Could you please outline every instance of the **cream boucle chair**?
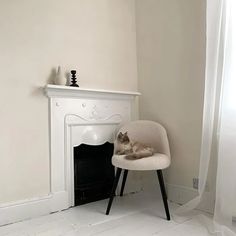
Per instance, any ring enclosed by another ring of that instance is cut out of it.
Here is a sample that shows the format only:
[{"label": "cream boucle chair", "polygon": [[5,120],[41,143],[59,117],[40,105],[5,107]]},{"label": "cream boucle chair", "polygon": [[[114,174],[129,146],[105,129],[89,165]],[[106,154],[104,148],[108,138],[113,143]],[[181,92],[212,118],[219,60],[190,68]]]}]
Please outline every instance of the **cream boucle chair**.
[{"label": "cream boucle chair", "polygon": [[155,170],[157,171],[162,196],[166,214],[167,220],[170,220],[170,215],[168,205],[167,198],[164,181],[162,173],[162,169],[166,168],[170,165],[171,161],[170,153],[169,144],[166,131],[164,127],[158,123],[153,121],[143,120],[139,120],[137,121],[133,121],[123,126],[119,131],[123,133],[127,131],[129,137],[131,141],[135,141],[140,142],[154,148],[155,152],[153,156],[143,158],[135,160],[129,160],[125,158],[125,155],[113,155],[112,159],[112,163],[117,169],[109,201],[106,212],[107,216],[109,214],[117,186],[118,184],[122,169],[124,169],[123,179],[121,189],[120,196],[123,196],[123,193],[127,176],[129,170],[136,170],[140,171]]}]

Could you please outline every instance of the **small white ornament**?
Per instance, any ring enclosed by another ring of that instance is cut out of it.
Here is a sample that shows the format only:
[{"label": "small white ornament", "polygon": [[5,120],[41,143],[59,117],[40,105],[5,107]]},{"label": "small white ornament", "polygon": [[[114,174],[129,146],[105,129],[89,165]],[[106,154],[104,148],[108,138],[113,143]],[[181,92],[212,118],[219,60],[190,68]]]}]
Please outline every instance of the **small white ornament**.
[{"label": "small white ornament", "polygon": [[54,81],[56,85],[64,85],[64,87],[67,83],[67,80],[63,74],[61,70],[61,67],[59,66],[58,65],[58,69],[56,74],[55,81]]}]

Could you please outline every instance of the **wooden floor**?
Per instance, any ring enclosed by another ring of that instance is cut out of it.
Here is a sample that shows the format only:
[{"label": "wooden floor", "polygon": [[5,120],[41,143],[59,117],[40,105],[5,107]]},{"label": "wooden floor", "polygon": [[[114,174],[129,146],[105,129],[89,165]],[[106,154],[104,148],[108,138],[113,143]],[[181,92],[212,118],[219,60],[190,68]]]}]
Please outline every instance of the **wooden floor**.
[{"label": "wooden floor", "polygon": [[[86,236],[90,235],[109,236],[119,236],[123,235],[136,236],[147,236],[151,235],[166,236],[208,236],[208,233],[205,227],[201,225],[201,223],[196,220],[191,220],[181,224],[171,221],[166,221],[164,210],[161,199],[157,197],[150,196],[141,193],[137,194],[133,194],[122,197],[116,197],[115,199],[109,216],[105,215],[107,200],[100,201],[81,206],[75,207],[64,211],[41,217],[1,227],[0,228],[0,236],[57,236],[61,235],[72,236]],[[178,206],[170,203],[170,209],[172,210]]]}]

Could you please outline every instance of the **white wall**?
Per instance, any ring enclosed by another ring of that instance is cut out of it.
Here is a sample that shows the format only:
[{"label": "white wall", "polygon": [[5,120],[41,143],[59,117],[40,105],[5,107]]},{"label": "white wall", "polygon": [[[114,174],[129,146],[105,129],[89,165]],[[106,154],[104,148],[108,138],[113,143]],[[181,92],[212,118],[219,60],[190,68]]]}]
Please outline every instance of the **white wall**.
[{"label": "white wall", "polygon": [[203,101],[204,85],[205,41],[205,0],[137,0],[136,5],[137,45],[139,90],[142,94],[140,101],[140,114],[142,119],[150,119],[158,121],[164,125],[167,129],[170,141],[172,160],[172,164],[167,173],[167,182],[171,185],[192,188],[192,177],[198,177],[198,173],[200,150]]},{"label": "white wall", "polygon": [[101,0],[97,1],[89,0],[43,0],[39,1],[33,0],[10,1],[2,0],[0,4],[0,62],[1,68],[0,105],[1,112],[0,119],[1,132],[0,141],[0,203],[13,201],[45,195],[49,192],[49,156],[48,125],[48,105],[47,98],[43,96],[41,87],[45,85],[52,77],[53,71],[58,64],[68,71],[77,68],[79,76],[79,83],[81,87],[121,90],[137,90],[137,81],[135,27],[135,13],[134,0]]}]

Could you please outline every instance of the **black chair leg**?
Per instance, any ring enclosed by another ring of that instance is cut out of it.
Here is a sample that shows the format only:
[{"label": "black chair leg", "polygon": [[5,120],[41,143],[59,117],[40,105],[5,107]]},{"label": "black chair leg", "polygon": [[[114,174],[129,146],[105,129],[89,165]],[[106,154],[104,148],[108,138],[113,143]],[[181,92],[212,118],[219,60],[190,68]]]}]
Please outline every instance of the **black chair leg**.
[{"label": "black chair leg", "polygon": [[124,189],[127,177],[128,173],[128,170],[124,170],[122,184],[120,194],[120,196],[123,196]]},{"label": "black chair leg", "polygon": [[157,173],[160,186],[162,197],[165,209],[166,215],[168,221],[170,220],[170,216],[168,204],[167,200],[167,196],[165,188],[164,180],[163,177],[162,170],[157,170]]},{"label": "black chair leg", "polygon": [[111,192],[109,201],[106,212],[106,215],[110,215],[109,214],[111,207],[115,194],[115,193],[119,180],[122,169],[121,168],[117,168],[116,175],[114,180],[113,185]]}]

